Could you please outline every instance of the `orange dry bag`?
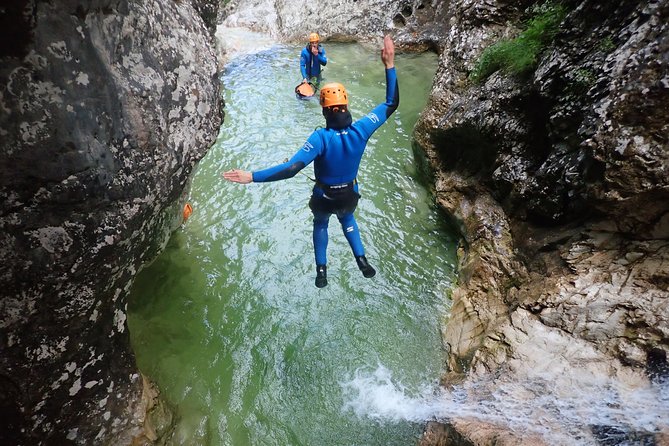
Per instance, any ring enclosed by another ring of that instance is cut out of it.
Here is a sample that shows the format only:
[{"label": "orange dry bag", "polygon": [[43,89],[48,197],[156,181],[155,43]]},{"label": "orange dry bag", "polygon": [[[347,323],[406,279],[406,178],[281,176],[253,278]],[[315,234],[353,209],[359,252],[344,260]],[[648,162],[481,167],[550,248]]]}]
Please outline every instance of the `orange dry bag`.
[{"label": "orange dry bag", "polygon": [[190,203],[186,203],[184,206],[183,211],[183,221],[186,222],[192,213],[193,211],[193,209]]},{"label": "orange dry bag", "polygon": [[313,96],[315,92],[315,90],[312,84],[311,83],[303,82],[295,88],[295,92],[298,98],[308,98]]}]

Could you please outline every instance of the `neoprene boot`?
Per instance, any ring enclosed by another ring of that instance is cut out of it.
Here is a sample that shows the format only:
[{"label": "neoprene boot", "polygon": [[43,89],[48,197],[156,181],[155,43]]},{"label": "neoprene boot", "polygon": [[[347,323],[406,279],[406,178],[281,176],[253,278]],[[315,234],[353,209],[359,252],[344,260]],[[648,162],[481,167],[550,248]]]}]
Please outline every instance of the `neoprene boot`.
[{"label": "neoprene boot", "polygon": [[326,265],[317,265],[316,269],[317,273],[315,281],[315,286],[318,288],[322,288],[326,286],[327,284],[327,270]]},{"label": "neoprene boot", "polygon": [[376,271],[368,262],[365,256],[356,256],[356,262],[364,277],[368,278],[375,277]]}]

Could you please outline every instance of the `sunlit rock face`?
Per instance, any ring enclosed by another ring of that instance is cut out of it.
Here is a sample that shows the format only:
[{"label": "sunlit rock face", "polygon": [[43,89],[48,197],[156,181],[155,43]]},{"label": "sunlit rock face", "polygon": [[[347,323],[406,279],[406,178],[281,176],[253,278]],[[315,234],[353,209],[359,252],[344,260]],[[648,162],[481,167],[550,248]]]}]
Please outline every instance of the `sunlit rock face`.
[{"label": "sunlit rock face", "polygon": [[148,434],[142,429],[147,401],[142,399],[143,385],[130,348],[126,322],[126,297],[133,277],[143,263],[152,257],[178,222],[178,209],[193,167],[215,139],[220,122],[216,63],[208,30],[191,3],[162,0],[147,2],[109,1],[48,3],[24,0],[0,8],[0,193],[2,204],[0,216],[0,318],[2,354],[0,358],[0,410],[3,415],[0,442],[7,444],[129,444],[133,438]]},{"label": "sunlit rock face", "polygon": [[266,32],[278,38],[289,40],[306,40],[310,32],[317,32],[324,39],[349,40],[381,35],[393,26],[393,18],[400,15],[403,9],[411,11],[411,1],[400,2],[387,0],[370,0],[355,2],[345,0],[301,2],[260,0],[248,1],[242,0],[237,2],[222,22],[227,26],[247,27],[253,30]]}]

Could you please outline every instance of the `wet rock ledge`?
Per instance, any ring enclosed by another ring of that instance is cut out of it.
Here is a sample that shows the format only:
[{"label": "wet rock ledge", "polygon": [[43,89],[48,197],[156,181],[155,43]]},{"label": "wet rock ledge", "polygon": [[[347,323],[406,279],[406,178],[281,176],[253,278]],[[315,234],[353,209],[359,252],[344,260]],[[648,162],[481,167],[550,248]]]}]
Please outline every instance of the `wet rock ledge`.
[{"label": "wet rock ledge", "polygon": [[177,223],[192,168],[212,144],[220,126],[220,97],[212,39],[198,10],[214,25],[216,14],[206,2],[159,0],[144,2],[117,0],[48,2],[25,0],[9,2],[0,7],[0,220],[0,411],[2,418],[0,444],[124,444],[149,442],[157,433],[144,427],[147,409],[156,401],[155,391],[140,377],[129,343],[126,321],[126,300],[132,279],[141,266],[154,256]]}]

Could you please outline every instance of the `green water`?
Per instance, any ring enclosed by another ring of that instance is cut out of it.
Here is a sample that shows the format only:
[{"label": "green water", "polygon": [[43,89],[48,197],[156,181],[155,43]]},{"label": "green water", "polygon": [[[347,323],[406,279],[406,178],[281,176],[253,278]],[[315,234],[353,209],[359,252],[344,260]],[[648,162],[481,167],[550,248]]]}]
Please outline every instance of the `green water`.
[{"label": "green water", "polygon": [[[229,62],[221,79],[225,89],[226,117],[217,142],[197,168],[190,199],[195,211],[189,221],[173,235],[164,252],[135,281],[128,310],[128,324],[140,369],[159,385],[164,398],[177,409],[177,426],[170,444],[225,445],[412,445],[424,426],[401,414],[393,417],[364,412],[365,398],[378,398],[377,405],[398,404],[378,390],[373,396],[351,393],[350,382],[383,369],[406,396],[416,395],[435,383],[443,369],[439,321],[449,308],[445,295],[452,283],[455,260],[455,243],[433,203],[433,198],[421,185],[411,151],[411,131],[426,100],[436,66],[436,55],[398,55],[396,60],[401,100],[400,108],[370,140],[359,175],[362,198],[356,214],[369,260],[379,272],[371,281],[360,274],[336,218],[330,220],[329,285],[323,289],[315,289],[309,196],[312,183],[302,174],[288,181],[244,186],[225,182],[218,175],[231,167],[256,169],[280,162],[297,151],[315,127],[324,123],[317,101],[297,101],[292,90],[300,78],[297,46],[276,46],[259,54],[240,56]],[[349,90],[353,119],[359,118],[385,99],[385,74],[378,53],[353,44],[327,44],[329,61],[323,81],[341,81]],[[311,165],[303,171],[311,176]]]}]

